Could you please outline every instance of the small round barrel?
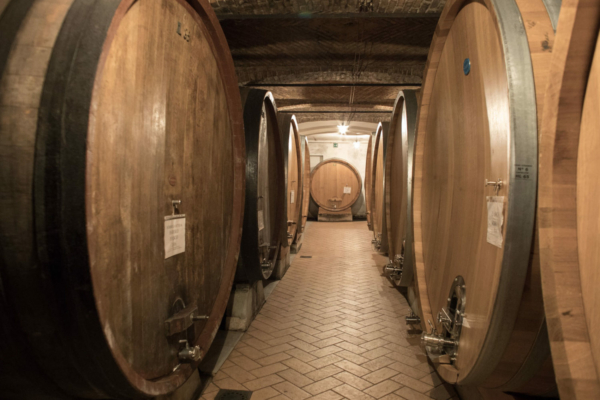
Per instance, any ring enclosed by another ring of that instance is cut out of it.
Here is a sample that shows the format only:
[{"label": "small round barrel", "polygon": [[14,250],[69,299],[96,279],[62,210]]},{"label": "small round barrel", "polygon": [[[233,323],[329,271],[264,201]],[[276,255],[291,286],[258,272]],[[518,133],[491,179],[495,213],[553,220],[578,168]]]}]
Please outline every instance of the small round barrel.
[{"label": "small round barrel", "polygon": [[284,217],[285,205],[284,193],[280,189],[284,184],[284,162],[275,101],[271,93],[263,90],[242,88],[241,93],[243,109],[246,156],[246,193],[242,241],[235,282],[253,282],[269,278],[273,271],[282,239],[282,226],[280,222]]},{"label": "small round barrel", "polygon": [[388,254],[390,262],[386,267],[386,271],[395,284],[401,286],[409,286],[413,280],[414,259],[413,248],[412,197],[412,180],[415,136],[418,105],[415,91],[406,90],[399,93],[396,99],[392,115],[387,146],[387,154],[385,172],[386,176],[385,195],[385,212],[388,240]]},{"label": "small round barrel", "polygon": [[385,211],[385,172],[387,145],[389,126],[388,122],[378,124],[376,131],[373,152],[371,178],[371,202],[370,206],[371,210],[371,222],[373,230],[375,248],[385,254],[388,250],[388,244]]},{"label": "small round barrel", "polygon": [[308,216],[310,201],[310,186],[311,180],[310,157],[310,153],[308,139],[307,137],[304,137],[303,144],[303,185],[302,208],[301,233],[304,232]]},{"label": "small round barrel", "polygon": [[372,184],[371,186],[372,178],[372,167],[373,145],[373,135],[370,135],[368,142],[367,149],[364,185],[365,185],[365,199],[366,215],[368,227],[370,231],[373,231],[371,210],[371,206]]},{"label": "small round barrel", "polygon": [[291,245],[294,241],[299,227],[301,225],[302,197],[302,162],[301,147],[298,126],[295,116],[290,114],[281,114],[279,117],[279,122],[282,139],[282,143],[284,150],[284,159],[286,183],[285,182],[286,194],[286,211],[287,219],[283,219],[283,224],[286,228],[286,232],[282,241],[282,245],[286,247]]},{"label": "small round barrel", "polygon": [[598,172],[600,168],[598,130],[600,126],[600,43],[598,39],[600,24],[600,3],[592,1],[563,1],[561,10],[544,110],[540,148],[539,218],[543,292],[554,367],[561,399],[600,399],[600,297],[597,292],[600,285],[600,254],[598,250],[600,241],[600,213],[598,207]]},{"label": "small round barrel", "polygon": [[449,0],[442,12],[430,50],[423,83],[415,148],[414,217],[416,276],[422,311],[423,341],[441,376],[450,382],[542,396],[555,389],[542,297],[536,226],[537,144],[555,32],[543,0],[484,1]]},{"label": "small round barrel", "polygon": [[0,52],[0,190],[3,196],[0,211],[0,293],[0,397],[4,399],[47,398],[149,398],[173,392],[186,381],[209,348],[224,314],[234,277],[241,237],[245,181],[244,137],[241,104],[233,62],[224,35],[208,0],[104,1],[57,0],[11,1],[0,18],[2,45]]},{"label": "small round barrel", "polygon": [[357,170],[349,163],[340,159],[335,158],[323,161],[315,167],[311,174],[310,194],[317,205],[327,211],[340,211],[348,209],[358,200],[362,186],[362,180]]}]

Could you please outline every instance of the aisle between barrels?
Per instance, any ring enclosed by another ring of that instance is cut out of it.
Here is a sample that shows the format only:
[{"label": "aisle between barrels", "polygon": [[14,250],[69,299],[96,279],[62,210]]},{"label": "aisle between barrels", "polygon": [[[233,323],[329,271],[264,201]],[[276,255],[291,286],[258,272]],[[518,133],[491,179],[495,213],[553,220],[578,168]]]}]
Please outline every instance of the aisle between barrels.
[{"label": "aisle between barrels", "polygon": [[213,400],[221,389],[252,391],[252,400],[271,399],[416,399],[451,399],[455,393],[451,386],[443,384],[429,365],[419,346],[419,334],[408,334],[403,318],[411,312],[406,300],[381,273],[381,266],[385,264],[385,258],[373,252],[370,247],[371,234],[365,221],[348,223],[325,223],[309,222],[303,248],[294,260],[289,271],[276,288],[261,311],[203,395],[202,399]]}]

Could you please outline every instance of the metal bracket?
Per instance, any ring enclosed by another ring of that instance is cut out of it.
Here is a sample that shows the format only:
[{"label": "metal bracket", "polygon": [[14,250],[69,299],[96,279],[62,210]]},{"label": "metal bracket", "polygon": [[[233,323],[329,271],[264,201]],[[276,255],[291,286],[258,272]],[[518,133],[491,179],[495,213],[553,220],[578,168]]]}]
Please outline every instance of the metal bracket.
[{"label": "metal bracket", "polygon": [[263,262],[261,262],[261,267],[263,271],[267,271],[271,269],[272,264],[271,261],[267,260],[263,260]]},{"label": "metal bracket", "polygon": [[443,333],[438,334],[434,325],[428,320],[431,330],[430,334],[423,333],[421,339],[424,346],[430,359],[435,362],[440,362],[453,363],[457,360],[459,343],[463,322],[465,316],[466,292],[466,288],[464,280],[462,276],[458,276],[453,281],[447,301],[447,306],[442,308],[437,315],[437,322],[443,326]]},{"label": "metal bracket", "polygon": [[489,186],[493,186],[495,190],[496,195],[498,195],[499,190],[501,189],[504,183],[503,182],[501,179],[497,179],[499,180],[495,182],[493,181],[488,181],[486,178],[485,183],[485,187]]},{"label": "metal bracket", "polygon": [[181,200],[173,200],[172,202],[173,212],[172,210],[172,215],[180,214],[179,207],[181,204]]},{"label": "metal bracket", "polygon": [[381,234],[378,234],[376,238],[371,241],[372,244],[374,249],[377,250],[379,250],[381,247]]},{"label": "metal bracket", "polygon": [[202,352],[199,346],[190,347],[188,340],[180,340],[179,343],[181,344],[185,344],[185,348],[178,352],[178,357],[181,363],[192,363],[196,362],[200,360],[202,356]]},{"label": "metal bracket", "polygon": [[419,316],[417,315],[411,310],[411,314],[410,315],[405,317],[406,323],[407,325],[420,324],[421,322],[421,320]]},{"label": "metal bracket", "polygon": [[385,267],[384,270],[390,278],[401,278],[403,271],[404,255],[405,239],[402,246],[401,254],[396,254],[393,260],[388,263]]},{"label": "metal bracket", "polygon": [[192,304],[177,313],[165,321],[166,335],[169,337],[179,333],[185,332],[196,322],[209,319],[209,316],[205,315],[198,315],[198,306]]}]

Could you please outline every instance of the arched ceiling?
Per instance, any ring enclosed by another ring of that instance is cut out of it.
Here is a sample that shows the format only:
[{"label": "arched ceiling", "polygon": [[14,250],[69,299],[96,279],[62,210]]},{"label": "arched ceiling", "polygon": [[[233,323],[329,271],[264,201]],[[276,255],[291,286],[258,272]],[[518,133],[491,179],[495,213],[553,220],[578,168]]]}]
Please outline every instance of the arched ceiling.
[{"label": "arched ceiling", "polygon": [[261,88],[273,91],[280,112],[294,112],[299,122],[331,120],[374,122],[388,120],[398,91],[409,88],[419,89],[430,44],[445,0],[351,0],[344,2],[304,0],[210,0],[220,20],[232,53],[240,85]]},{"label": "arched ceiling", "polygon": [[[299,123],[298,127],[301,135],[308,136],[330,134],[339,135],[338,125],[342,125],[344,123],[339,120],[324,120],[320,121],[306,122]],[[353,121],[346,125],[349,127],[346,136],[351,137],[359,135],[369,135],[376,130],[378,124],[374,123],[358,121]]]}]

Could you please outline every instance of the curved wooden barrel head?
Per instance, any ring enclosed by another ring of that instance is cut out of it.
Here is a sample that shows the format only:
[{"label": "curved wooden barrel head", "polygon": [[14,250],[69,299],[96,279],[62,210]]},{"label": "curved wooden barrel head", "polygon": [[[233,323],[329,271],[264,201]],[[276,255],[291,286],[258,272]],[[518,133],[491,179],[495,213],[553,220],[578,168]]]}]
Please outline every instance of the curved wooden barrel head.
[{"label": "curved wooden barrel head", "polygon": [[[430,319],[441,332],[445,329],[436,317],[442,309],[452,309],[448,299],[454,284],[463,280],[466,301],[456,360],[438,368],[444,378],[465,385],[476,385],[531,394],[543,394],[553,388],[553,373],[546,370],[549,353],[544,319],[537,247],[532,240],[535,234],[536,165],[537,159],[537,123],[540,118],[554,34],[549,16],[541,0],[508,2],[493,1],[471,2],[452,0],[446,4],[430,52],[423,90],[415,158],[415,243],[416,267],[424,324]],[[540,45],[540,37],[548,41]],[[524,21],[518,30],[514,26]]]},{"label": "curved wooden barrel head", "polygon": [[308,216],[308,212],[310,203],[310,191],[311,179],[310,158],[310,154],[308,138],[304,137],[304,141],[303,176],[303,186],[302,209],[302,213],[301,230],[303,234],[305,228]]},{"label": "curved wooden barrel head", "polygon": [[235,282],[252,282],[269,278],[273,271],[276,262],[282,234],[280,222],[284,215],[285,201],[281,188],[284,184],[284,162],[275,101],[271,93],[264,90],[241,88],[241,95],[244,112],[244,120],[246,151],[246,196],[241,251],[235,278]]},{"label": "curved wooden barrel head", "polygon": [[287,220],[282,222],[288,231],[283,239],[283,243],[288,246],[294,242],[298,228],[301,223],[302,199],[302,163],[301,149],[298,126],[295,116],[288,114],[282,114],[279,118],[280,127],[284,149],[284,156],[286,168],[286,210]]},{"label": "curved wooden barrel head", "polygon": [[385,214],[388,237],[388,255],[391,262],[402,258],[402,274],[391,274],[391,278],[397,285],[406,286],[411,284],[413,275],[412,236],[412,174],[415,130],[418,106],[416,96],[413,91],[401,91],[397,96],[390,124],[390,132],[387,145],[385,199]]},{"label": "curved wooden barrel head", "polygon": [[556,41],[543,122],[540,149],[540,178],[539,199],[541,255],[544,299],[556,376],[561,399],[576,399],[600,398],[600,336],[597,331],[600,326],[599,266],[600,215],[597,205],[600,142],[597,137],[600,124],[600,45],[597,38],[600,25],[600,3],[592,1],[563,1]]},{"label": "curved wooden barrel head", "polygon": [[379,243],[379,249],[382,253],[387,251],[387,231],[385,227],[385,185],[385,156],[387,136],[387,127],[381,123],[377,127],[374,145],[373,154],[371,181],[371,220],[373,228],[374,237]]},{"label": "curved wooden barrel head", "polygon": [[373,231],[372,220],[371,207],[372,185],[371,186],[372,178],[372,167],[373,145],[373,135],[370,135],[367,147],[367,151],[365,173],[365,180],[364,184],[365,188],[365,202],[367,221],[368,226],[369,230]]},{"label": "curved wooden barrel head", "polygon": [[[232,59],[215,15],[208,1],[183,0],[76,2],[47,0],[35,2],[15,39],[10,62],[1,79],[10,83],[12,67],[20,70],[18,79],[35,87],[24,104],[20,85],[3,94],[3,103],[31,117],[16,122],[29,139],[19,145],[30,156],[19,159],[2,156],[2,169],[15,170],[22,161],[23,178],[10,203],[15,216],[23,217],[23,234],[1,242],[3,251],[14,249],[31,251],[27,258],[17,258],[3,266],[3,290],[9,299],[27,349],[41,370],[68,394],[78,397],[140,398],[170,393],[184,383],[210,346],[226,307],[239,250],[244,189],[244,150],[241,108]],[[197,346],[194,359],[187,363],[179,352],[187,346]],[[11,132],[2,127],[2,141]]]},{"label": "curved wooden barrel head", "polygon": [[362,185],[362,181],[358,172],[352,165],[345,161],[340,159],[328,159],[316,166],[311,175],[311,194],[316,203],[322,208],[329,211],[337,211],[344,210],[351,207],[359,197]]}]

